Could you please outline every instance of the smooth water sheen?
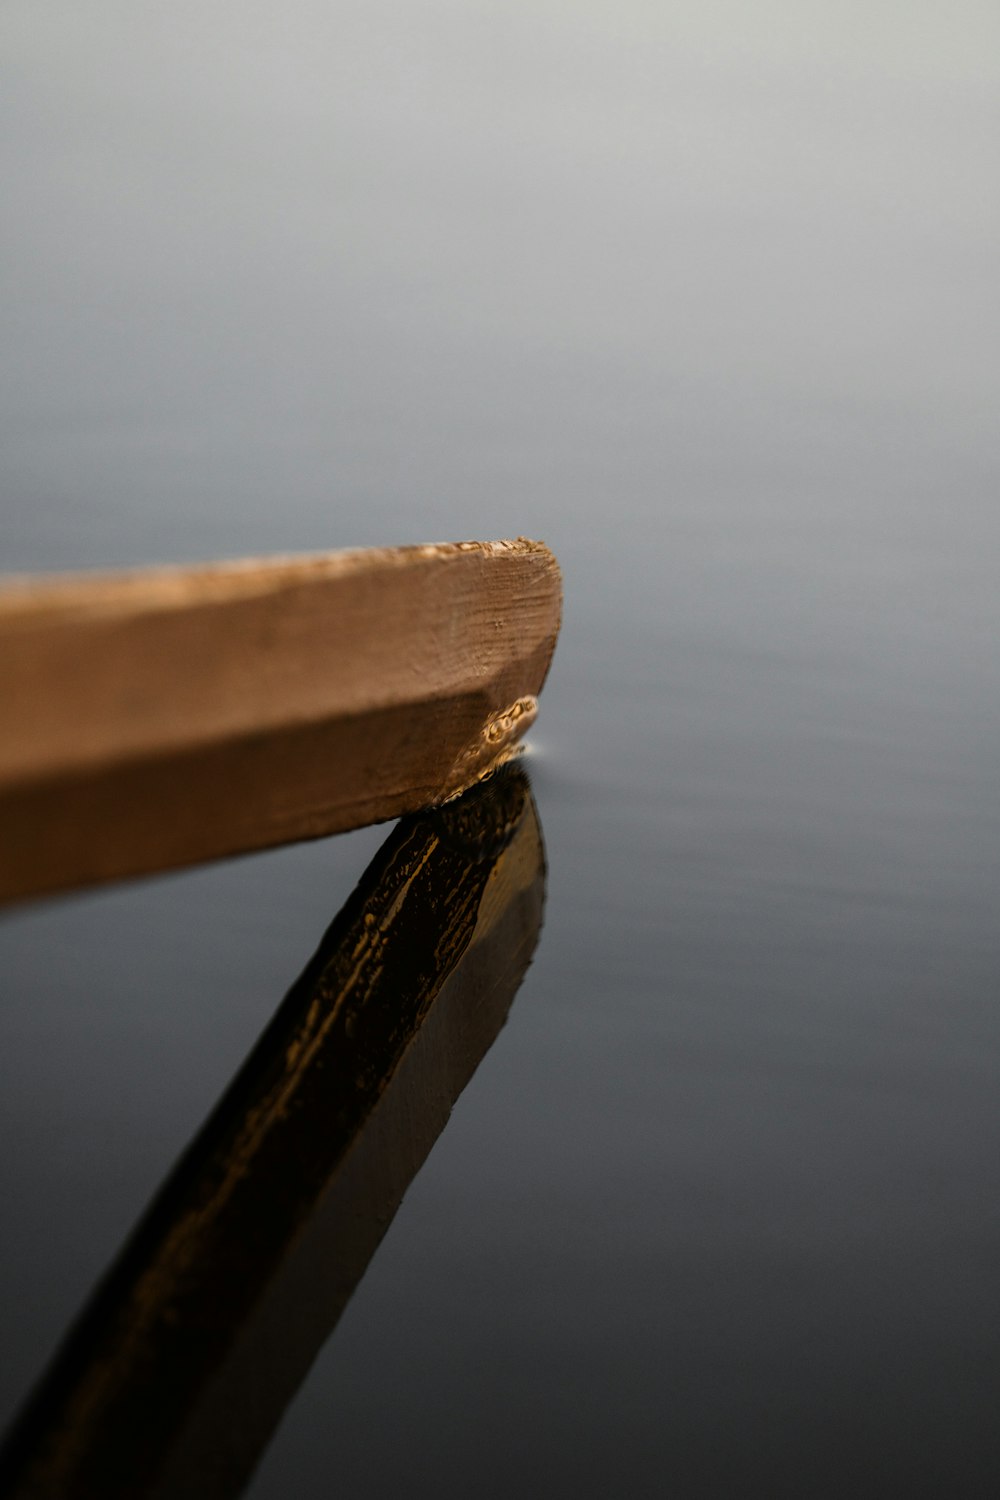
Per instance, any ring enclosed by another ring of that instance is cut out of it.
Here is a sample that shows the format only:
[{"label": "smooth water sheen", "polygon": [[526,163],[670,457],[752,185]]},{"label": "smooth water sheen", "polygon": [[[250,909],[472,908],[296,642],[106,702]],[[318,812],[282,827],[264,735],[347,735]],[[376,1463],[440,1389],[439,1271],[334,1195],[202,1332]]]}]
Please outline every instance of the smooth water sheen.
[{"label": "smooth water sheen", "polygon": [[[527,756],[550,865],[545,926],[528,979],[259,1467],[250,1496],[400,1495],[988,1496],[1000,1488],[1000,694],[996,400],[1000,14],[975,0],[936,10],[883,0],[642,5],[261,4],[219,8],[9,3],[0,20],[0,169],[4,179],[3,567],[67,568],[523,533],[549,541],[565,570],[565,625]],[[10,912],[0,922],[3,1235],[0,1239],[0,1415],[11,1416],[129,1228],[229,1080],[386,832],[375,830]]]}]

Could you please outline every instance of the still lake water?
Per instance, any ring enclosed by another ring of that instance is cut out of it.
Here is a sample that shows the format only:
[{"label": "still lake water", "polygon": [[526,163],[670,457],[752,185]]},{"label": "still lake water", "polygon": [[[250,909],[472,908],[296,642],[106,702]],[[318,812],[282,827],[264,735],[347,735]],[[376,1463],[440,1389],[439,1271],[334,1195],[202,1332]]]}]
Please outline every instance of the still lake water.
[{"label": "still lake water", "polygon": [[[473,1078],[257,1471],[250,1496],[405,1495],[994,1495],[1000,1485],[1000,731],[997,279],[1000,16],[971,0],[935,12],[892,3],[663,5],[248,5],[235,12],[14,2],[1,20],[0,165],[4,186],[3,567],[55,569],[520,533],[548,540],[565,570],[565,624],[527,759],[548,855],[547,906],[539,948],[504,1029]],[[387,831],[378,829],[19,910],[0,922],[3,1237],[0,1241],[0,1414],[10,1417],[145,1204],[231,1077]]]}]

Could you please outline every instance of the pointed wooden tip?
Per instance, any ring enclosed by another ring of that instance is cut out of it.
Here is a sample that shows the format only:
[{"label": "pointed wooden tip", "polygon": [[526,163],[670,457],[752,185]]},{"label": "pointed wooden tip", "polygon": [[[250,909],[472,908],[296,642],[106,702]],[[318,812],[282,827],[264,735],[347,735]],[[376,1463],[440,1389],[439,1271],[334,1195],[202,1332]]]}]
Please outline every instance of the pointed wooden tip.
[{"label": "pointed wooden tip", "polygon": [[8,580],[0,591],[0,898],[9,901],[84,884],[134,875],[383,821],[446,799],[479,778],[508,755],[534,717],[560,627],[562,588],[556,557],[541,541],[448,543],[110,574]]}]

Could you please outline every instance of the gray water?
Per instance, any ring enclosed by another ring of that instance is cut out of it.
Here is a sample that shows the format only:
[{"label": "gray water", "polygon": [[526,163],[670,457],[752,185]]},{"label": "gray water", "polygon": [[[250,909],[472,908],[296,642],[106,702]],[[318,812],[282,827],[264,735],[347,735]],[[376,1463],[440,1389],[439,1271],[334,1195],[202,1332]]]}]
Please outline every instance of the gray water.
[{"label": "gray water", "polygon": [[[480,1067],[258,1470],[250,1495],[984,1496],[1000,1487],[1000,702],[997,468],[1000,12],[990,3],[596,3],[192,5],[8,1],[0,17],[0,178],[3,184],[2,564],[7,570],[103,566],[461,537],[542,536],[561,558],[567,591],[564,629],[528,759],[550,861],[547,916],[537,956],[501,1036]],[[236,1068],[385,833],[373,830],[25,909],[0,923],[3,1235],[0,1239],[0,1418],[12,1414],[123,1237]]]}]

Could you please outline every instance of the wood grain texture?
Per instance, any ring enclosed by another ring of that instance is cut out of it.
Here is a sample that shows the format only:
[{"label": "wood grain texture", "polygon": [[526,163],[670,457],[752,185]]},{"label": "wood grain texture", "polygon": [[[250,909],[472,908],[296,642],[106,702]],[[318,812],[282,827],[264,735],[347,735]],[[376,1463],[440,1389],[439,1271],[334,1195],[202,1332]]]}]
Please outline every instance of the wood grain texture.
[{"label": "wood grain texture", "polygon": [[403,821],[384,844],[239,1073],[141,1221],[0,1449],[0,1495],[9,1500],[134,1500],[138,1497],[220,1500],[240,1493],[278,1421],[346,1304],[460,1094],[502,1026],[538,940],[544,902],[545,864],[541,833],[526,779],[511,766],[449,806]]},{"label": "wood grain texture", "polygon": [[443,800],[472,783],[506,754],[531,722],[554,648],[561,614],[561,581],[555,558],[542,543],[519,541],[445,544],[108,576],[12,581],[0,593],[0,902],[141,873],[382,821]]}]

